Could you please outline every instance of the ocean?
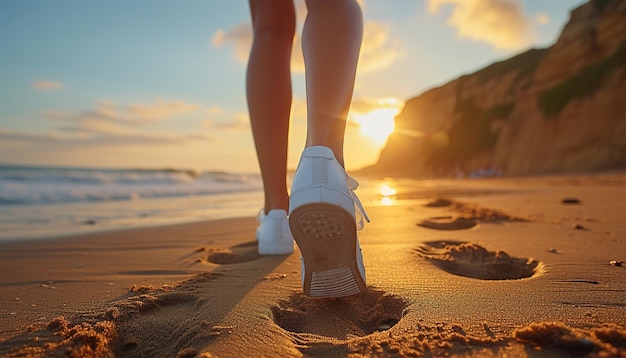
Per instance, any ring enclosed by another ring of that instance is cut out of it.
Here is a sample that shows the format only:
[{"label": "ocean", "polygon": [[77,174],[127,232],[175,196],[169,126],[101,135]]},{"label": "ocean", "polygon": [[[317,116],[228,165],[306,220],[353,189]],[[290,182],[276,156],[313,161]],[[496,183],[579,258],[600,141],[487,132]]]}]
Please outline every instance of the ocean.
[{"label": "ocean", "polygon": [[198,221],[234,217],[255,216],[263,204],[262,182],[259,174],[234,173],[211,171],[199,172],[171,169],[109,169],[0,165],[0,240],[46,238],[97,231]]}]

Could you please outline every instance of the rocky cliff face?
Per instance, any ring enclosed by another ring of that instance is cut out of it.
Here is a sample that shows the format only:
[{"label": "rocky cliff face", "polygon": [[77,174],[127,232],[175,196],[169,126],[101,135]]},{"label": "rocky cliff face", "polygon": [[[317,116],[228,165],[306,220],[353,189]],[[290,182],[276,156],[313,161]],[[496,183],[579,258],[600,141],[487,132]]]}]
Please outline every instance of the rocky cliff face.
[{"label": "rocky cliff face", "polygon": [[626,1],[592,0],[571,12],[570,19],[556,43],[547,49],[533,49],[501,62],[495,63],[473,74],[463,76],[445,85],[428,91],[407,101],[404,109],[396,118],[396,132],[391,135],[376,164],[363,170],[364,174],[373,174],[389,176],[407,176],[454,175],[460,172],[468,173],[486,167],[498,168],[508,175],[586,171],[626,167]]}]

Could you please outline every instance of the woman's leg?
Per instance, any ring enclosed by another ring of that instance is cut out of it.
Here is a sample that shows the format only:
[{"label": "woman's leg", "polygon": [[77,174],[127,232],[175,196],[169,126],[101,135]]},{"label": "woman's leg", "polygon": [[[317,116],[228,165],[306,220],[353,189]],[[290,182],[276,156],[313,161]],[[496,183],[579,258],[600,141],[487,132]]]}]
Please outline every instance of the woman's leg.
[{"label": "woman's leg", "polygon": [[264,186],[265,200],[264,208],[266,213],[273,209],[281,209],[288,210],[289,200],[287,191],[286,174],[289,124],[292,94],[290,71],[290,61],[296,22],[293,1],[276,1],[250,0],[254,38],[248,64],[246,81],[248,105],[251,125]]},{"label": "woman's leg", "polygon": [[326,146],[332,150],[340,164],[344,165],[343,148],[346,121],[353,93],[356,70],[363,35],[363,21],[360,7],[355,0],[306,0],[308,12],[303,31],[303,52],[305,61],[308,117],[306,146]]},{"label": "woman's leg", "polygon": [[353,0],[307,0],[308,13],[303,32],[303,51],[305,60],[307,97],[307,142],[292,184],[289,223],[292,235],[301,250],[303,266],[303,293],[308,296],[326,298],[350,296],[367,290],[365,272],[357,234],[355,197],[351,189],[351,182],[343,166],[343,145],[347,115],[352,97],[357,63],[362,39],[363,23],[359,5]]}]

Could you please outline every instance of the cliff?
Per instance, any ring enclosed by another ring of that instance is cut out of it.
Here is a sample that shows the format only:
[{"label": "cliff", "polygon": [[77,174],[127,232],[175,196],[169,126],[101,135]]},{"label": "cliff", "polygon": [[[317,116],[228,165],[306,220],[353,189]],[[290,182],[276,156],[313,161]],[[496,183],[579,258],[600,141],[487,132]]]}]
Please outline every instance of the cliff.
[{"label": "cliff", "polygon": [[569,20],[556,43],[545,49],[532,49],[504,61],[495,63],[472,74],[463,76],[407,101],[403,110],[395,119],[396,131],[391,135],[376,164],[362,170],[362,174],[404,177],[441,175],[446,176],[470,172],[487,167],[498,168],[508,175],[589,171],[625,167],[626,163],[626,1],[593,0],[571,11]]}]

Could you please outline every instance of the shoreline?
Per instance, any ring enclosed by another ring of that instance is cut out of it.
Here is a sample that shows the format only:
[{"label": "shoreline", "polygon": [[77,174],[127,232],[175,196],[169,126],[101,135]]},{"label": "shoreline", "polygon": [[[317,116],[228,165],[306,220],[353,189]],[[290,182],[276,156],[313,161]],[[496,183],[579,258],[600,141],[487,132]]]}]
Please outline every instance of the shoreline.
[{"label": "shoreline", "polygon": [[[107,232],[219,220],[226,218],[240,218],[257,215],[257,207],[262,207],[262,191],[216,193],[208,195],[175,197],[171,198],[147,198],[129,201],[82,202],[18,206],[22,211],[40,211],[39,207],[44,207],[50,210],[58,211],[64,207],[77,207],[68,211],[84,213],[84,218],[51,229],[48,224],[29,232],[0,238],[0,244],[18,241],[35,241],[62,238],[93,233]],[[541,185],[547,181],[573,184],[577,180],[596,181],[615,181],[615,184],[621,184],[626,176],[626,168],[607,171],[576,173],[532,175],[511,177],[449,178],[391,178],[363,176],[359,194],[365,189],[366,200],[372,205],[387,205],[378,201],[384,197],[377,189],[381,184],[401,185],[407,192],[396,194],[395,199],[405,200],[430,197],[434,195],[449,195],[453,196],[483,194],[485,192],[467,191],[468,186],[483,186],[487,183],[515,183],[532,186]],[[145,213],[121,222],[93,219],[89,215],[103,210],[112,211],[106,206],[118,207],[136,205],[139,203],[148,208],[157,208],[178,206],[189,207],[188,212],[177,217],[152,217]],[[447,191],[432,191],[428,182],[446,183]],[[200,201],[205,203],[209,199],[214,199],[221,204],[213,207],[198,209]],[[3,235],[12,229],[0,226]],[[457,183],[462,189],[457,192],[453,189]],[[15,232],[24,232],[19,227]],[[414,190],[417,185],[422,191]],[[242,214],[242,210],[251,214]]]},{"label": "shoreline", "polygon": [[[569,336],[589,339],[591,352],[626,352],[626,347],[612,346],[599,338],[603,329],[626,337],[623,290],[626,285],[625,268],[611,265],[609,261],[626,261],[626,217],[626,201],[626,175],[606,174],[461,181],[448,180],[408,181],[387,181],[398,190],[386,207],[375,188],[364,188],[365,207],[373,221],[359,234],[368,278],[368,292],[350,298],[337,300],[312,300],[301,295],[299,252],[281,256],[259,256],[256,252],[254,216],[93,233],[52,239],[0,242],[1,301],[0,318],[0,354],[10,356],[19,352],[43,352],[45,341],[50,351],[69,347],[71,326],[82,323],[98,340],[100,349],[125,357],[156,354],[171,356],[240,356],[250,354],[293,356],[342,356],[348,354],[422,354],[426,351],[474,356],[527,356],[539,342],[536,337],[553,332],[568,332]],[[544,342],[542,349],[567,357],[567,336],[560,335],[563,342]],[[564,198],[577,198],[578,204],[563,204]],[[479,260],[467,261],[469,255]]]},{"label": "shoreline", "polygon": [[[262,203],[262,191],[249,191],[206,195],[165,198],[152,198],[123,201],[85,202],[14,206],[4,208],[4,217],[0,227],[2,234],[0,242],[55,238],[107,231],[180,224],[227,218],[255,215]],[[33,212],[41,216],[32,223]]]}]

